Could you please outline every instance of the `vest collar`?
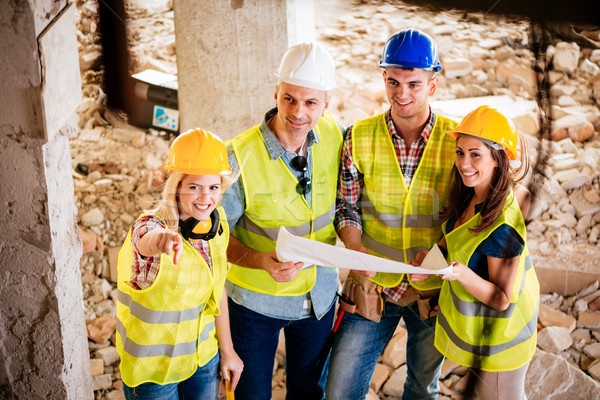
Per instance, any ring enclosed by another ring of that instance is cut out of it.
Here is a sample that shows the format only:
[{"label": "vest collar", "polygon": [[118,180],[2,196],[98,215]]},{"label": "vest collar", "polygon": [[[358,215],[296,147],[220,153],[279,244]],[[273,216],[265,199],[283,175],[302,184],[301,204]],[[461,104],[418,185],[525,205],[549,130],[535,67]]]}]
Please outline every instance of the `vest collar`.
[{"label": "vest collar", "polygon": [[[423,140],[424,144],[427,144],[432,131],[435,124],[436,117],[436,113],[432,110],[430,105],[430,112],[428,121],[423,129],[419,138],[421,140]],[[388,130],[391,136],[396,136],[403,140],[404,140],[398,133],[391,117],[391,107],[385,112],[385,118]]]}]

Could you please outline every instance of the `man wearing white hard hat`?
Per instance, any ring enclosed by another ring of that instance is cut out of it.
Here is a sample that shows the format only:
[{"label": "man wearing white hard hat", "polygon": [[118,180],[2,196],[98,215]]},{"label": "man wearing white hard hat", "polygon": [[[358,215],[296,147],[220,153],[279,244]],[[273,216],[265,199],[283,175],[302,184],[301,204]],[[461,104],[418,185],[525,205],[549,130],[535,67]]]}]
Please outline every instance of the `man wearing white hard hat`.
[{"label": "man wearing white hard hat", "polygon": [[287,399],[323,399],[327,358],[326,341],[332,326],[338,279],[337,270],[298,262],[279,262],[274,251],[279,228],[283,226],[293,234],[334,245],[336,238],[333,222],[339,161],[344,129],[327,110],[331,91],[335,86],[335,66],[330,54],[316,43],[303,43],[290,48],[284,55],[277,73],[277,82],[274,95],[276,107],[268,111],[261,123],[240,134],[228,143],[229,161],[233,169],[240,172],[240,178],[226,193],[222,201],[232,232],[227,254],[231,265],[226,284],[229,297],[231,330],[235,350],[244,362],[245,369],[236,390],[236,399],[270,399],[274,362],[281,328],[285,334]]}]

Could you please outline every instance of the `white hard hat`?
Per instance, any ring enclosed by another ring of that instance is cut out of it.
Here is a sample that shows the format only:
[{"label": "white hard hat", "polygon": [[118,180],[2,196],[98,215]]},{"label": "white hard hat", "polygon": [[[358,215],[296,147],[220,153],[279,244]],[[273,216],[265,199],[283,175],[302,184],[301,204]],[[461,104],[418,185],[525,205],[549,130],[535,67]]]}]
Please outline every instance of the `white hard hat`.
[{"label": "white hard hat", "polygon": [[328,91],[335,88],[335,66],[332,56],[322,47],[315,43],[302,43],[294,46],[287,50],[283,57],[276,76],[279,81],[291,84],[315,89]]}]

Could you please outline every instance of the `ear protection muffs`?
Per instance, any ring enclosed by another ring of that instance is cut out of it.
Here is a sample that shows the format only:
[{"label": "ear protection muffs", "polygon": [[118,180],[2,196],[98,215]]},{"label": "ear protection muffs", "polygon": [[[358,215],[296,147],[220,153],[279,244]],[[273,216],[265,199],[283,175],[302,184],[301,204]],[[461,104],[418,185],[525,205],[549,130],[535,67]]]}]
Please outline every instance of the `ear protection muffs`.
[{"label": "ear protection muffs", "polygon": [[199,221],[193,218],[186,221],[179,219],[179,224],[182,236],[188,241],[209,240],[213,238],[218,234],[220,235],[223,233],[223,229],[220,223],[220,217],[218,212],[215,208],[211,213],[210,218],[210,222],[207,220]]}]

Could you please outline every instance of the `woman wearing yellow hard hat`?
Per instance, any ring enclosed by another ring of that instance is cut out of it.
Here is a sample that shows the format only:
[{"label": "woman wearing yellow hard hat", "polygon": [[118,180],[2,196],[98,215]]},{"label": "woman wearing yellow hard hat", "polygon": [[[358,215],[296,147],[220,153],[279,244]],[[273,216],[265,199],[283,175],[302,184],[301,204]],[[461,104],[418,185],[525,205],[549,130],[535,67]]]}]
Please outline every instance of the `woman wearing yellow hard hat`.
[{"label": "woman wearing yellow hard hat", "polygon": [[[539,283],[530,259],[526,241],[526,226],[513,189],[514,171],[511,167],[511,160],[517,160],[519,136],[513,122],[497,110],[488,106],[481,106],[467,115],[453,131],[445,132],[456,139],[456,158],[452,172],[448,208],[444,214],[443,235],[439,245],[447,250],[449,265],[453,266],[453,273],[441,276],[444,280],[439,299],[439,309],[435,334],[435,346],[445,356],[458,364],[469,367],[469,389],[481,399],[525,399],[524,384],[525,374],[536,347],[537,318],[539,299]],[[526,160],[526,146],[522,143],[521,160]],[[521,165],[527,167],[528,163],[522,161]]]},{"label": "woman wearing yellow hard hat", "polygon": [[178,136],[171,146],[165,169],[171,172],[162,194],[162,200],[157,207],[144,213],[133,225],[119,254],[118,276],[117,327],[117,350],[121,359],[120,367],[126,399],[158,398],[163,399],[217,399],[220,373],[235,389],[244,365],[233,349],[229,327],[228,308],[224,287],[227,272],[226,253],[229,237],[229,229],[220,202],[223,191],[233,182],[224,144],[216,135],[202,129],[193,129]]}]

